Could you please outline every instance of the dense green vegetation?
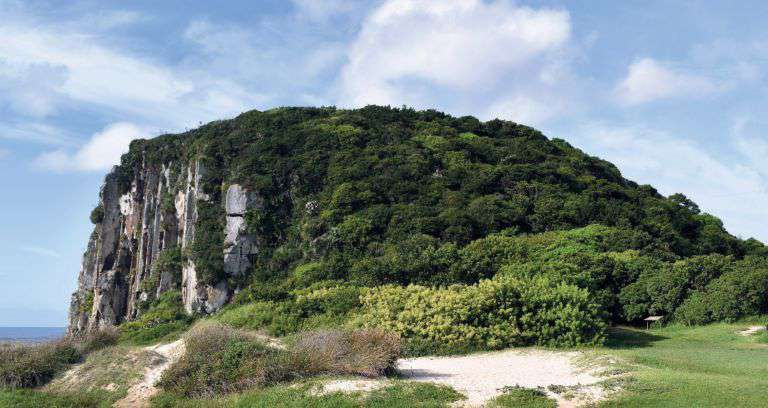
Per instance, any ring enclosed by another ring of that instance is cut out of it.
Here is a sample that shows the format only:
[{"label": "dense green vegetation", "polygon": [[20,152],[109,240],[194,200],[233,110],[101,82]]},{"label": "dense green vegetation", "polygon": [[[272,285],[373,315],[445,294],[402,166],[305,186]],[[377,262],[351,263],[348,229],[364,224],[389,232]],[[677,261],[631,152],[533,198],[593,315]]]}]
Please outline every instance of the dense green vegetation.
[{"label": "dense green vegetation", "polygon": [[[664,198],[651,187],[624,179],[614,165],[586,154],[559,139],[549,139],[530,127],[498,120],[483,122],[471,117],[454,118],[439,112],[372,106],[356,110],[328,108],[283,108],[245,113],[234,119],[210,123],[187,133],[134,141],[114,175],[124,190],[141,166],[170,165],[171,175],[186,175],[186,165],[202,168],[200,185],[208,200],[199,202],[195,239],[187,252],[168,253],[166,265],[177,269],[186,257],[195,261],[200,280],[211,284],[226,279],[239,292],[233,303],[218,319],[239,328],[264,329],[275,335],[349,323],[359,315],[388,317],[375,320],[390,328],[410,322],[407,310],[386,296],[415,289],[386,288],[388,295],[368,296],[364,306],[359,297],[381,285],[420,285],[418,298],[471,293],[507,281],[521,287],[538,286],[547,293],[537,300],[519,289],[502,301],[524,308],[527,302],[538,302],[553,311],[576,307],[569,324],[549,332],[534,327],[555,322],[558,318],[511,313],[521,322],[530,316],[538,323],[505,327],[495,338],[468,338],[457,342],[490,348],[519,344],[570,344],[599,342],[608,323],[633,323],[652,313],[674,320],[697,324],[768,312],[766,246],[755,240],[741,240],[729,234],[717,217],[701,212],[696,204],[680,193]],[[222,257],[223,193],[234,182],[258,194],[263,204],[246,212],[248,232],[260,247],[251,272],[241,276],[225,276]],[[446,339],[432,334],[440,328],[396,330],[413,344]],[[467,333],[488,331],[499,316],[487,312],[483,317],[458,326]],[[433,320],[467,320],[433,309]],[[146,285],[154,289],[157,273],[153,273]],[[159,210],[174,212],[170,203]]]},{"label": "dense green vegetation", "polygon": [[[603,340],[604,324],[599,305],[591,301],[589,292],[575,286],[553,282],[546,278],[522,279],[504,277],[499,279],[485,280],[472,286],[454,285],[444,288],[431,288],[414,285],[405,287],[389,285],[370,290],[363,298],[366,313],[361,317],[364,324],[390,331],[410,340],[411,347],[427,346],[425,352],[494,349],[530,345],[567,346],[600,344]],[[439,344],[439,348],[428,347]]]},{"label": "dense green vegetation", "polygon": [[125,343],[143,345],[155,343],[176,337],[186,330],[194,319],[187,315],[183,308],[180,291],[170,291],[164,293],[157,299],[149,303],[146,307],[146,311],[137,319],[120,325],[120,340]]}]

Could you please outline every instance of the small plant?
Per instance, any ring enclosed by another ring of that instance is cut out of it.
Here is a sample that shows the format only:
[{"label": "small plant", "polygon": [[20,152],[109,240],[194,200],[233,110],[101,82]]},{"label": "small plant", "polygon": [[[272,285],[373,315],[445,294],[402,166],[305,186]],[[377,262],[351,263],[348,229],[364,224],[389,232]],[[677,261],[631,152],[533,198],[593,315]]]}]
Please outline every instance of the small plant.
[{"label": "small plant", "polygon": [[90,219],[93,224],[99,224],[103,221],[105,214],[104,208],[102,203],[99,203],[92,211],[90,215]]},{"label": "small plant", "polygon": [[506,387],[502,390],[503,394],[490,401],[487,406],[491,408],[555,408],[557,405],[555,401],[548,398],[545,392],[539,388],[527,388],[516,386],[512,387]]}]

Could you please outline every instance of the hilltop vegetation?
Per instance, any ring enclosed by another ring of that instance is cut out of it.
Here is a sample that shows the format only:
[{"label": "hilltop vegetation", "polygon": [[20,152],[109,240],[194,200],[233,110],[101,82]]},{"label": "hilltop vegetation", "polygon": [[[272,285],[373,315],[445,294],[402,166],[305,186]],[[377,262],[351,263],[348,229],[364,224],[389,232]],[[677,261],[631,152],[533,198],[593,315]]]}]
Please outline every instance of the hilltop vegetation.
[{"label": "hilltop vegetation", "polygon": [[[220,320],[239,327],[264,328],[276,335],[351,322],[362,313],[366,324],[386,327],[411,340],[415,351],[427,343],[455,343],[456,348],[491,348],[528,344],[592,344],[601,342],[607,323],[636,322],[651,313],[688,323],[704,323],[766,312],[768,265],[762,243],[731,236],[717,217],[701,212],[696,204],[680,193],[664,198],[654,188],[625,180],[613,164],[586,154],[559,139],[549,139],[530,127],[498,120],[483,122],[471,117],[455,118],[438,112],[371,106],[354,111],[331,108],[282,108],[263,112],[251,111],[231,120],[214,122],[187,133],[134,142],[114,175],[128,183],[141,166],[171,165],[171,173],[198,159],[207,170],[200,184],[211,200],[199,203],[195,242],[173,262],[163,262],[164,268],[179,268],[186,258],[195,261],[200,279],[212,284],[226,278],[231,287],[242,288]],[[224,275],[222,251],[224,210],[217,204],[227,186],[236,183],[258,194],[263,203],[246,213],[247,230],[260,247],[250,272],[240,277]],[[454,305],[452,313],[441,307],[413,309],[447,301]],[[418,327],[417,322],[443,322],[443,327]]]}]

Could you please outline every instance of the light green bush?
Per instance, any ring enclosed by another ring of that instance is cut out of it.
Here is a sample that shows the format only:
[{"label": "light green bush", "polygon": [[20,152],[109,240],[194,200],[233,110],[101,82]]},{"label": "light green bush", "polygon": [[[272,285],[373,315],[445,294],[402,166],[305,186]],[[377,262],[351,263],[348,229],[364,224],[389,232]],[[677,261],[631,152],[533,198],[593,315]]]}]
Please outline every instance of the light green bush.
[{"label": "light green bush", "polygon": [[497,349],[512,346],[535,345],[560,346],[593,345],[603,343],[606,323],[599,306],[591,301],[589,292],[575,286],[554,282],[546,278],[537,277],[532,279],[502,278],[482,281],[475,285],[454,285],[442,288],[433,288],[416,285],[402,286],[386,286],[370,289],[362,296],[364,325],[375,326],[398,334],[405,339],[420,344],[437,345],[446,350],[455,350],[481,348]]}]

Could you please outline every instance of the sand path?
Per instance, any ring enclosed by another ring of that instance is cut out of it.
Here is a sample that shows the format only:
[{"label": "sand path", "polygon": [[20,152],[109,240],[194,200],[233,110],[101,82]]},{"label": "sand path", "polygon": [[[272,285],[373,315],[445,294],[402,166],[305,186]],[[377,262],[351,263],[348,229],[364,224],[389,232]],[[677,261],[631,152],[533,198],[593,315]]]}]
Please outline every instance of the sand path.
[{"label": "sand path", "polygon": [[184,352],[184,344],[183,340],[178,340],[172,343],[163,344],[147,347],[144,349],[158,354],[163,357],[155,364],[146,368],[143,379],[130,387],[125,397],[114,404],[114,407],[120,408],[139,407],[149,407],[149,399],[159,391],[156,385],[160,378],[163,372],[182,356]]},{"label": "sand path", "polygon": [[740,335],[745,336],[750,336],[759,332],[762,331],[766,330],[768,328],[765,326],[751,326],[747,329],[739,332]]}]

